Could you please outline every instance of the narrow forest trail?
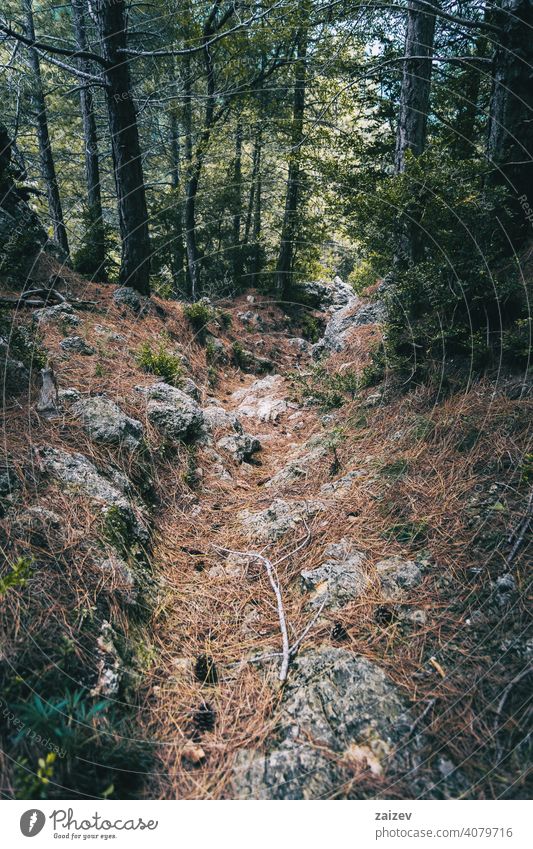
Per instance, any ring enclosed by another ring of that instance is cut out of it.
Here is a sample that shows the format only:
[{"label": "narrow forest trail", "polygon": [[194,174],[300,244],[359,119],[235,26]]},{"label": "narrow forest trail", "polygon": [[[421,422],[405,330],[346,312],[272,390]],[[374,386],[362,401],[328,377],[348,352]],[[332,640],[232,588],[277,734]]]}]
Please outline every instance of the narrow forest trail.
[{"label": "narrow forest trail", "polygon": [[[275,722],[276,688],[250,664],[242,663],[248,657],[281,650],[281,641],[274,596],[262,566],[250,559],[227,556],[224,549],[270,552],[272,545],[253,546],[244,534],[238,516],[241,511],[259,512],[269,507],[277,492],[264,486],[288,464],[289,458],[305,450],[304,443],[314,429],[320,429],[316,412],[290,402],[291,406],[270,416],[240,416],[246,430],[259,438],[262,448],[252,461],[228,465],[229,480],[220,480],[212,474],[213,458],[198,458],[203,473],[201,491],[184,510],[183,502],[168,505],[158,523],[158,545],[153,555],[165,577],[165,598],[158,616],[156,633],[159,661],[149,695],[150,729],[155,738],[162,739],[161,763],[168,775],[159,776],[164,794],[185,797],[219,798],[229,792],[233,756],[238,749],[261,743]],[[262,380],[253,375],[241,375],[222,382],[215,394],[224,411],[238,415],[241,397],[258,384],[266,385],[253,395],[259,404],[272,400],[270,378]],[[283,602],[290,614],[291,640],[301,617],[301,595],[289,581],[282,581]],[[275,376],[275,395],[282,408],[294,392],[289,380]]]}]

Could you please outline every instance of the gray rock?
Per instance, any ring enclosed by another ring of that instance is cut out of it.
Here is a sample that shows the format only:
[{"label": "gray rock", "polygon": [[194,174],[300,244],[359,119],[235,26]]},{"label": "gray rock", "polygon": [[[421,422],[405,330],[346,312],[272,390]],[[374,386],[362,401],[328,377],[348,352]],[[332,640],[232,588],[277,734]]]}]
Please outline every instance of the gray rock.
[{"label": "gray rock", "polygon": [[224,437],[217,442],[217,448],[226,451],[231,454],[236,461],[240,463],[250,461],[253,455],[261,449],[261,442],[255,437],[245,433],[241,433]]},{"label": "gray rock", "polygon": [[138,595],[138,588],[136,579],[134,573],[123,559],[117,555],[113,554],[99,563],[98,565],[106,580],[113,585],[113,590],[128,604],[134,603],[137,599]]},{"label": "gray rock", "polygon": [[409,741],[409,732],[412,722],[406,703],[397,688],[380,667],[361,657],[339,648],[325,648],[303,654],[293,663],[285,689],[280,712],[281,719],[276,735],[264,755],[241,751],[235,763],[233,785],[238,799],[317,799],[339,793],[344,782],[359,772],[366,777],[384,780],[389,775],[405,774],[417,764],[419,754],[416,740]]},{"label": "gray rock", "polygon": [[81,320],[71,305],[66,303],[35,310],[31,319],[40,326],[52,323],[62,323],[74,327],[80,324]]},{"label": "gray rock", "polygon": [[362,477],[365,473],[361,470],[351,470],[338,479],[334,481],[324,484],[320,488],[320,493],[324,495],[334,495],[346,493],[351,489],[355,481]]},{"label": "gray rock", "polygon": [[225,346],[220,339],[209,334],[206,337],[205,345],[207,350],[210,354],[212,361],[219,364],[227,363],[229,359]]},{"label": "gray rock", "polygon": [[292,337],[287,340],[287,344],[298,352],[301,353],[307,353],[310,349],[310,343],[306,340],[302,338],[298,337]]},{"label": "gray rock", "polygon": [[13,529],[19,539],[26,541],[37,547],[50,550],[61,546],[64,539],[64,526],[61,517],[57,514],[41,506],[30,507],[19,513],[13,524]]},{"label": "gray rock", "polygon": [[81,393],[74,388],[70,387],[71,388],[59,389],[58,394],[58,398],[61,405],[68,406],[77,402],[81,400]]},{"label": "gray rock", "polygon": [[313,346],[312,353],[315,359],[328,354],[344,350],[354,329],[367,324],[383,322],[385,315],[385,308],[382,302],[378,301],[360,306],[360,299],[352,293],[352,297],[346,301],[345,305],[334,309],[325,329],[323,338]]},{"label": "gray rock", "polygon": [[243,434],[243,427],[237,415],[231,412],[229,412],[218,406],[211,405],[203,409],[204,423],[204,428],[208,431],[212,433],[216,431],[225,431],[229,433],[236,432],[234,433]]},{"label": "gray rock", "polygon": [[129,308],[131,310],[135,313],[139,313],[145,300],[136,290],[130,287],[119,287],[113,294],[113,300],[117,306]]},{"label": "gray rock", "polygon": [[87,356],[93,355],[96,353],[96,349],[90,345],[80,336],[71,336],[64,339],[60,342],[60,348],[67,353],[76,353]]},{"label": "gray rock", "polygon": [[265,484],[265,488],[277,488],[291,484],[300,479],[307,477],[311,469],[327,452],[327,448],[323,445],[317,445],[309,451],[301,456],[293,460],[281,469]]},{"label": "gray rock", "polygon": [[384,597],[390,600],[397,600],[401,599],[410,591],[419,586],[422,580],[422,571],[420,565],[414,561],[405,560],[397,556],[393,556],[377,563],[375,567],[381,582],[382,593]]},{"label": "gray rock", "polygon": [[325,555],[328,559],[316,569],[301,571],[302,590],[314,593],[310,602],[312,607],[320,607],[323,603],[325,609],[336,610],[342,608],[351,601],[363,595],[370,585],[370,580],[362,567],[365,561],[365,555],[359,551],[347,540],[343,539],[340,543],[331,545],[325,550]]},{"label": "gray rock", "polygon": [[138,448],[143,438],[143,426],[139,421],[126,415],[115,402],[102,396],[98,396],[81,400],[72,405],[71,410],[73,415],[80,418],[84,429],[94,442],[118,446],[128,451],[132,451]]},{"label": "gray rock", "polygon": [[30,380],[30,372],[23,362],[13,358],[9,354],[9,346],[6,340],[0,338],[0,385],[7,396],[14,395],[28,388]]},{"label": "gray rock", "polygon": [[257,512],[246,510],[241,511],[238,515],[245,529],[256,541],[273,542],[277,540],[290,530],[294,529],[306,519],[314,517],[323,507],[322,502],[312,501],[297,501],[289,502],[282,499],[275,499],[269,507],[264,510]]},{"label": "gray rock", "polygon": [[280,375],[273,375],[255,381],[248,387],[235,391],[232,396],[232,400],[239,403],[237,414],[258,419],[265,422],[270,421],[276,421],[283,412],[287,411],[289,406],[286,400],[280,395],[285,393],[284,379]]},{"label": "gray rock", "polygon": [[243,312],[238,312],[237,316],[241,321],[243,323],[248,326],[259,330],[263,328],[264,324],[263,320],[260,315],[256,312],[250,310]]},{"label": "gray rock", "polygon": [[186,378],[181,379],[180,385],[180,389],[196,401],[199,402],[201,397],[200,390],[196,383],[190,378]]},{"label": "gray rock", "polygon": [[89,459],[80,453],[72,453],[50,447],[43,447],[35,450],[38,465],[41,470],[65,485],[81,492],[102,506],[105,514],[112,510],[130,539],[146,544],[149,538],[145,520],[140,509],[134,509],[127,496],[131,489],[128,479],[120,473],[114,473],[111,480],[103,475]]},{"label": "gray rock", "polygon": [[151,424],[168,438],[172,440],[189,440],[199,435],[204,421],[203,412],[196,402],[184,392],[163,382],[159,382],[148,387],[136,387],[136,389],[147,397],[147,417]]},{"label": "gray rock", "polygon": [[350,299],[354,297],[354,291],[348,284],[344,283],[340,277],[336,276],[333,281],[328,282],[324,281],[310,281],[297,283],[294,289],[294,299],[299,301],[303,304],[310,307],[323,309],[330,306],[338,307],[347,304]]}]

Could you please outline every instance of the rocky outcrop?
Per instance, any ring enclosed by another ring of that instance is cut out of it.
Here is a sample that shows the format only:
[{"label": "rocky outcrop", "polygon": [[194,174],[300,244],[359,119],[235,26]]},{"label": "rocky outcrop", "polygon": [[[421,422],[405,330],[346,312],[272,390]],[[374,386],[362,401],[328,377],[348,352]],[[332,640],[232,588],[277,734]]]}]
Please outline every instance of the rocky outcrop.
[{"label": "rocky outcrop", "polygon": [[116,446],[127,451],[133,451],[139,448],[143,438],[143,426],[139,421],[126,415],[115,402],[102,396],[98,396],[78,401],[71,406],[71,413],[81,420],[84,429],[94,442]]},{"label": "rocky outcrop", "polygon": [[290,530],[294,529],[305,520],[313,518],[323,507],[322,502],[312,501],[286,501],[282,499],[277,499],[265,510],[254,512],[245,509],[238,514],[243,526],[252,538],[259,542],[273,542],[277,540]]},{"label": "rocky outcrop", "polygon": [[59,323],[74,327],[80,324],[81,320],[71,305],[65,303],[39,309],[33,313],[32,319],[37,325],[42,326],[50,324]]},{"label": "rocky outcrop", "polygon": [[248,387],[235,391],[232,396],[232,400],[238,403],[237,411],[239,415],[257,419],[264,422],[275,421],[290,407],[284,396],[285,392],[284,379],[279,375],[273,375],[255,381]]},{"label": "rocky outcrop", "polygon": [[333,306],[330,318],[326,325],[323,337],[311,348],[314,360],[326,355],[344,350],[355,328],[368,324],[381,323],[385,317],[385,308],[382,300],[363,304],[358,296],[352,292],[350,297],[342,304]]},{"label": "rocky outcrop", "polygon": [[370,581],[363,567],[365,562],[365,555],[354,547],[348,540],[344,539],[337,543],[329,545],[325,551],[326,561],[317,568],[301,572],[302,587],[305,592],[311,593],[310,606],[333,610],[339,609],[364,594],[370,585]]},{"label": "rocky outcrop", "polygon": [[419,586],[422,580],[422,570],[419,564],[414,561],[406,560],[398,556],[394,556],[378,562],[375,567],[377,573],[380,579],[381,585],[382,595],[389,600],[400,600],[406,597],[410,591]]},{"label": "rocky outcrop", "polygon": [[176,441],[188,441],[199,435],[204,421],[202,410],[196,402],[183,391],[163,382],[160,382],[147,387],[136,387],[136,390],[144,395],[147,401],[146,411],[149,422],[168,439]]},{"label": "rocky outcrop", "polygon": [[96,349],[85,341],[81,336],[70,336],[62,340],[59,344],[62,351],[71,354],[80,354],[86,356],[90,356],[96,354]]},{"label": "rocky outcrop", "polygon": [[43,472],[65,485],[83,493],[91,499],[102,506],[104,513],[109,514],[112,520],[121,525],[121,533],[131,539],[146,545],[149,539],[146,521],[141,510],[133,505],[130,499],[131,485],[127,478],[120,473],[114,472],[111,479],[100,472],[88,458],[79,453],[72,453],[50,447],[35,448],[36,463]]},{"label": "rocky outcrop", "polygon": [[[387,780],[408,774],[419,762],[419,751],[416,739],[409,739],[412,720],[407,704],[397,688],[380,667],[364,658],[342,649],[328,647],[302,654],[293,664],[280,709],[280,723],[265,753],[261,755],[246,751],[240,751],[235,763],[233,785],[238,799],[313,799],[342,794],[343,785],[355,777],[373,782],[379,787],[386,787]],[[413,776],[409,775],[410,786],[416,782]]]},{"label": "rocky outcrop", "polygon": [[311,281],[299,282],[294,285],[291,294],[293,300],[300,303],[305,306],[317,309],[325,309],[329,307],[333,307],[337,308],[346,305],[354,296],[353,290],[348,284],[344,283],[340,277],[336,276],[332,281]]},{"label": "rocky outcrop", "polygon": [[239,463],[251,461],[254,454],[258,452],[261,448],[261,444],[258,438],[245,433],[240,434],[235,434],[224,437],[216,443],[216,447],[231,454],[234,460]]}]

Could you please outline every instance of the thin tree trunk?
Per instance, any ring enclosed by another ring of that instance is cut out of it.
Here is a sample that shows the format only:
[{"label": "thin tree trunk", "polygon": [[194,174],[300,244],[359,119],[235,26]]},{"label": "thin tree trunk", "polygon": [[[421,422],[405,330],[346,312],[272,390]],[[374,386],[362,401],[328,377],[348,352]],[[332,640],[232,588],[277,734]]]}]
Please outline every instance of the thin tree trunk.
[{"label": "thin tree trunk", "polygon": [[528,231],[529,224],[524,213],[526,205],[533,206],[533,90],[532,77],[533,57],[533,3],[529,0],[503,0],[500,10],[495,10],[495,21],[501,28],[502,33],[495,51],[487,152],[489,160],[494,167],[490,182],[509,187],[515,196],[515,210],[517,225],[516,237],[519,242]]},{"label": "thin tree trunk", "polygon": [[233,269],[234,281],[237,286],[240,284],[242,273],[241,229],[242,217],[242,142],[243,130],[240,118],[237,124],[235,136],[235,153],[233,173],[233,183],[235,203],[234,204],[233,227]]},{"label": "thin tree trunk", "polygon": [[126,50],[126,12],[124,0],[98,0],[98,20],[104,56],[108,63],[105,71],[107,86],[107,98],[112,145],[122,244],[122,256],[120,274],[120,285],[129,286],[146,295],[150,295],[150,246],[146,197],[136,111],[133,95],[129,66],[122,51]]},{"label": "thin tree trunk", "polygon": [[[50,139],[39,57],[36,49],[30,48],[28,52],[30,66],[33,72],[34,82],[32,98],[37,128],[38,141],[42,175],[46,185],[49,211],[53,227],[54,237],[64,252],[69,255],[69,248],[67,234],[64,222],[62,208]],[[35,40],[32,0],[23,0],[23,7],[26,35],[30,40]]]},{"label": "thin tree trunk", "polygon": [[297,229],[301,157],[301,148],[303,140],[303,132],[305,105],[307,68],[306,63],[308,32],[306,23],[298,32],[297,43],[297,54],[295,66],[295,76],[292,125],[291,132],[291,148],[289,156],[289,163],[285,207],[280,246],[276,270],[276,288],[279,294],[284,298],[290,290],[292,279],[292,270],[294,255],[294,242]]},{"label": "thin tree trunk", "polygon": [[195,213],[196,193],[199,176],[196,178],[193,159],[192,118],[192,73],[190,56],[186,55],[184,63],[183,85],[184,89],[185,156],[187,167],[187,177],[185,183],[185,198],[183,212],[183,227],[185,234],[186,254],[190,296],[194,302],[197,298],[199,293],[198,252],[196,241],[196,228]]},{"label": "thin tree trunk", "polygon": [[[98,139],[92,90],[88,85],[83,85],[80,92],[80,102],[84,135],[86,181],[87,185],[88,218],[91,228],[90,235],[94,268],[87,270],[91,273],[106,277],[105,264],[105,240],[102,209],[99,160]],[[81,51],[88,51],[85,23],[85,0],[71,0],[72,5],[74,30],[77,48]],[[81,58],[79,62],[80,70],[91,72],[90,64]]]},{"label": "thin tree trunk", "polygon": [[[174,202],[178,204],[174,218],[171,248],[172,275],[174,284],[174,292],[177,297],[180,292],[183,284],[185,252],[183,238],[183,228],[180,196],[181,174],[181,159],[180,126],[176,109],[173,105],[170,112],[170,160],[171,186],[174,193]],[[178,98],[178,88],[175,64],[172,64],[172,87],[175,97]]]},{"label": "thin tree trunk", "polygon": [[415,156],[419,156],[425,149],[427,126],[427,119],[429,108],[436,16],[423,10],[426,8],[415,0],[409,0],[405,46],[405,55],[419,57],[404,61],[400,108],[397,132],[395,160],[395,169],[398,174],[405,170],[405,159],[407,151],[411,151]]},{"label": "thin tree trunk", "polygon": [[260,241],[262,226],[262,188],[261,169],[262,147],[262,128],[260,127],[258,132],[257,141],[257,156],[255,164],[256,175],[255,182],[255,204],[252,233],[253,255],[251,282],[251,286],[256,288],[258,281],[261,270],[261,246]]}]

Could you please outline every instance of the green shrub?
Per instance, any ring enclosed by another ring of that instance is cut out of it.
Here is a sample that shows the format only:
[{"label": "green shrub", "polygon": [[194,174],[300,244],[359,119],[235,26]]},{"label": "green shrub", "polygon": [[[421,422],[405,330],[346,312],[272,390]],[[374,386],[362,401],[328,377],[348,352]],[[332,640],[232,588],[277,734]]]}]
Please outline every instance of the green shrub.
[{"label": "green shrub", "polygon": [[483,182],[484,162],[453,161],[440,150],[430,151],[418,158],[408,157],[405,173],[384,179],[376,184],[373,191],[357,192],[351,207],[359,234],[367,247],[372,266],[381,276],[391,271],[391,282],[384,294],[388,317],[384,335],[384,351],[375,351],[373,367],[363,379],[376,382],[387,368],[408,378],[425,379],[467,369],[481,371],[502,358],[511,365],[524,365],[529,348],[529,326],[526,301],[516,261],[508,258],[509,250],[506,229],[513,225],[504,189],[487,187]]},{"label": "green shrub", "polygon": [[208,323],[214,318],[216,314],[213,308],[208,304],[202,301],[184,305],[184,314],[187,319],[193,328],[198,332],[204,331]]},{"label": "green shrub", "polygon": [[138,364],[143,370],[161,377],[168,383],[175,386],[179,386],[183,375],[183,369],[180,357],[168,351],[165,346],[165,342],[161,341],[157,349],[154,350],[149,342],[142,343],[138,350],[136,357]]},{"label": "green shrub", "polygon": [[315,343],[319,341],[321,334],[321,329],[318,320],[307,312],[303,317],[301,324],[302,328],[302,336],[310,342]]},{"label": "green shrub", "polygon": [[29,557],[19,557],[13,564],[10,571],[5,575],[0,578],[0,597],[4,595],[10,589],[17,587],[23,587],[30,576],[34,565],[33,559]]}]

